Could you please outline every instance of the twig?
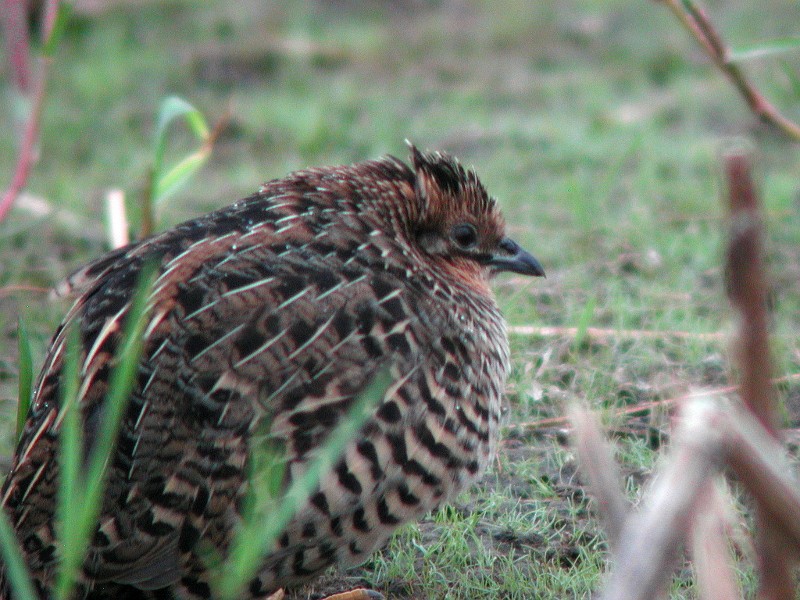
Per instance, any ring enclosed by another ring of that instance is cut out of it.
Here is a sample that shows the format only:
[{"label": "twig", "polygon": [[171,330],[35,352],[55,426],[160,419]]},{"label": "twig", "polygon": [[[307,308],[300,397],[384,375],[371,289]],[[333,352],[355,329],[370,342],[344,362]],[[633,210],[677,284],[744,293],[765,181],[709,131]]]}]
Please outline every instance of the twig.
[{"label": "twig", "polygon": [[50,292],[50,288],[30,285],[16,284],[18,285],[9,285],[0,287],[0,299],[14,294],[20,292],[29,292],[46,294]]},{"label": "twig", "polygon": [[750,110],[762,120],[772,125],[789,137],[796,141],[800,141],[800,126],[784,116],[761,93],[743,72],[739,65],[730,60],[730,53],[722,38],[703,10],[698,7],[692,0],[662,0],[684,26],[697,40],[714,63],[730,80],[745,100]]},{"label": "twig", "polygon": [[779,442],[753,415],[731,401],[724,410],[722,429],[725,433],[725,449],[726,461],[739,480],[755,498],[759,505],[780,529],[782,534],[778,539],[784,543],[789,543],[796,553],[800,548],[800,484],[793,474],[792,463]]},{"label": "twig", "polygon": [[233,112],[233,105],[231,100],[229,98],[225,111],[215,122],[207,138],[204,142],[203,147],[206,151],[210,153],[221,135],[225,130],[229,126]]},{"label": "twig", "polygon": [[43,57],[39,60],[40,66],[39,75],[36,80],[32,109],[25,127],[16,165],[11,182],[0,200],[0,222],[4,219],[27,180],[30,170],[35,158],[35,147],[37,142],[46,84],[46,76],[42,76],[42,71],[47,71],[51,61],[49,58]]},{"label": "twig", "polygon": [[[618,417],[635,415],[649,411],[659,409],[666,410],[685,401],[695,398],[701,395],[725,395],[737,392],[739,388],[736,384],[697,392],[692,392],[675,397],[638,403],[633,405],[621,407],[611,410],[612,417]],[[524,429],[528,430],[547,429],[557,427],[570,428],[570,419],[566,416],[559,416],[508,425],[510,429]],[[771,379],[770,385],[775,385],[795,381],[800,381],[800,373],[796,373]]]},{"label": "twig", "polygon": [[[0,200],[0,223],[4,219],[18,195],[26,183],[32,166],[36,158],[35,148],[38,141],[40,124],[49,70],[53,59],[43,53],[38,60],[38,69],[33,86],[32,105],[23,133],[16,164],[11,182]],[[47,0],[44,13],[44,19],[42,32],[44,41],[48,39],[53,29],[60,0]]]},{"label": "twig", "polygon": [[568,411],[570,420],[573,426],[573,438],[581,470],[586,474],[592,495],[597,504],[597,510],[605,524],[605,529],[612,549],[617,552],[629,507],[623,491],[622,480],[618,466],[613,457],[613,449],[603,436],[596,417],[588,410],[573,406]]},{"label": "twig", "polygon": [[700,507],[693,516],[691,528],[691,553],[696,574],[700,600],[737,600],[743,597],[737,583],[735,568],[732,562],[726,539],[726,509],[730,499],[725,493],[722,481],[719,477],[715,485],[706,486],[706,498],[701,498]]},{"label": "twig", "polygon": [[582,333],[591,338],[606,339],[658,339],[669,338],[707,340],[725,340],[725,334],[721,332],[697,332],[667,330],[663,331],[643,330],[607,329],[590,327],[582,330],[576,327],[543,327],[527,325],[509,326],[508,330],[510,334],[517,335],[545,337],[575,337]]}]

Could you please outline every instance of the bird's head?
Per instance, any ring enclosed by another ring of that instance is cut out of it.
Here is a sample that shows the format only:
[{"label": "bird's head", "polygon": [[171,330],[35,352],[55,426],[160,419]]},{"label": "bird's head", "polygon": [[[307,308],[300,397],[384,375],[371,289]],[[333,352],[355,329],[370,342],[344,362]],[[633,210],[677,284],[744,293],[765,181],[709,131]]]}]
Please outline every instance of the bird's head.
[{"label": "bird's head", "polygon": [[415,235],[417,246],[433,261],[447,266],[461,274],[484,276],[506,271],[533,276],[545,276],[540,262],[506,235],[505,222],[495,200],[489,196],[474,171],[464,169],[454,157],[440,153],[423,153],[409,143],[413,170],[415,174],[415,193],[418,206]]}]

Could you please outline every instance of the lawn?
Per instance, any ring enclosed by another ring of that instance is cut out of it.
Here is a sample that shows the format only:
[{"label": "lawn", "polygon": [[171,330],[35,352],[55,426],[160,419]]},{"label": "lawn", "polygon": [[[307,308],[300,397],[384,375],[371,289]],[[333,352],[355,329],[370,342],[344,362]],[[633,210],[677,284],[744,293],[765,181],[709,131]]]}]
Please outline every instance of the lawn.
[{"label": "lawn", "polygon": [[[601,414],[617,446],[630,498],[639,499],[670,429],[664,409],[629,417],[620,409],[736,382],[727,335],[732,329],[722,266],[725,231],[720,156],[732,142],[752,146],[765,207],[776,376],[800,372],[800,192],[797,146],[758,122],[730,84],[709,62],[664,6],[656,2],[568,0],[559,2],[441,0],[273,2],[176,2],[79,0],[55,58],[44,115],[38,162],[22,198],[0,229],[0,456],[12,453],[17,389],[17,319],[28,323],[37,369],[49,338],[69,304],[19,286],[49,288],[75,268],[107,250],[103,199],[111,187],[125,190],[133,229],[137,230],[157,111],[163,98],[177,94],[197,106],[212,122],[230,115],[208,163],[177,195],[158,207],[158,229],[248,196],[264,181],[306,166],[347,163],[389,153],[406,157],[405,138],[424,148],[448,150],[473,167],[502,205],[514,237],[544,263],[547,279],[500,276],[494,288],[511,328],[513,371],[507,395],[507,423],[497,462],[480,484],[419,524],[404,527],[387,548],[354,572],[334,573],[295,596],[307,599],[363,583],[396,598],[585,598],[602,583],[608,557],[604,535],[592,511],[562,417],[569,402],[584,402]],[[741,47],[796,34],[800,4],[791,0],[709,2],[707,8],[732,46]],[[790,73],[797,77],[800,52],[743,63],[763,92],[791,118],[800,119],[800,106]],[[5,110],[0,110],[0,172],[11,178],[18,133],[8,72],[0,72]],[[786,428],[800,428],[800,383],[794,381],[778,389]],[[169,155],[176,158],[193,146],[193,137],[176,126]],[[689,563],[675,576],[673,598],[693,593]],[[742,560],[742,585],[751,590],[751,568]],[[589,327],[610,330],[606,336],[581,335]]]}]

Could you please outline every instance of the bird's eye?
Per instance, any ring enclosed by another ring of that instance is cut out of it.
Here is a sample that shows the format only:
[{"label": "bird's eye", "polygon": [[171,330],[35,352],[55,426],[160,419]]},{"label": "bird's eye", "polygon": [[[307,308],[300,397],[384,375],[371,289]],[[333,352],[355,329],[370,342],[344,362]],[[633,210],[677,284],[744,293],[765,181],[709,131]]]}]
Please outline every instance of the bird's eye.
[{"label": "bird's eye", "polygon": [[452,238],[459,247],[465,250],[470,249],[476,246],[478,241],[478,234],[476,228],[471,224],[466,223],[454,226],[451,232]]}]

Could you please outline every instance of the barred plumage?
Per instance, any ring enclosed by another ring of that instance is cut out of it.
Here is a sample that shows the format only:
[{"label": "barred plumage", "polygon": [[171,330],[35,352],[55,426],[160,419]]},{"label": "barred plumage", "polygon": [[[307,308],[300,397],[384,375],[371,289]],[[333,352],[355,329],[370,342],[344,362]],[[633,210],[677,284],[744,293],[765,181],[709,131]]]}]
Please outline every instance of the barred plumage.
[{"label": "barred plumage", "polygon": [[42,597],[51,586],[58,553],[53,522],[57,472],[58,417],[66,325],[78,326],[82,348],[80,403],[87,439],[91,440],[101,418],[108,378],[138,275],[149,260],[159,265],[137,378],[110,467],[100,522],[81,574],[81,598],[211,598],[207,564],[199,549],[210,546],[224,553],[239,520],[252,454],[265,439],[284,448],[287,484],[296,476],[379,370],[388,369],[394,382],[362,429],[293,520],[246,589],[249,598],[263,597],[280,587],[301,584],[332,564],[357,565],[383,544],[397,525],[420,517],[474,480],[484,470],[493,452],[509,358],[505,326],[487,283],[497,270],[542,276],[540,264],[505,235],[503,218],[474,173],[445,154],[420,152],[411,146],[411,169],[393,156],[344,167],[305,170],[265,184],[255,196],[104,256],[72,276],[61,290],[79,295],[53,340],[2,497]]}]

